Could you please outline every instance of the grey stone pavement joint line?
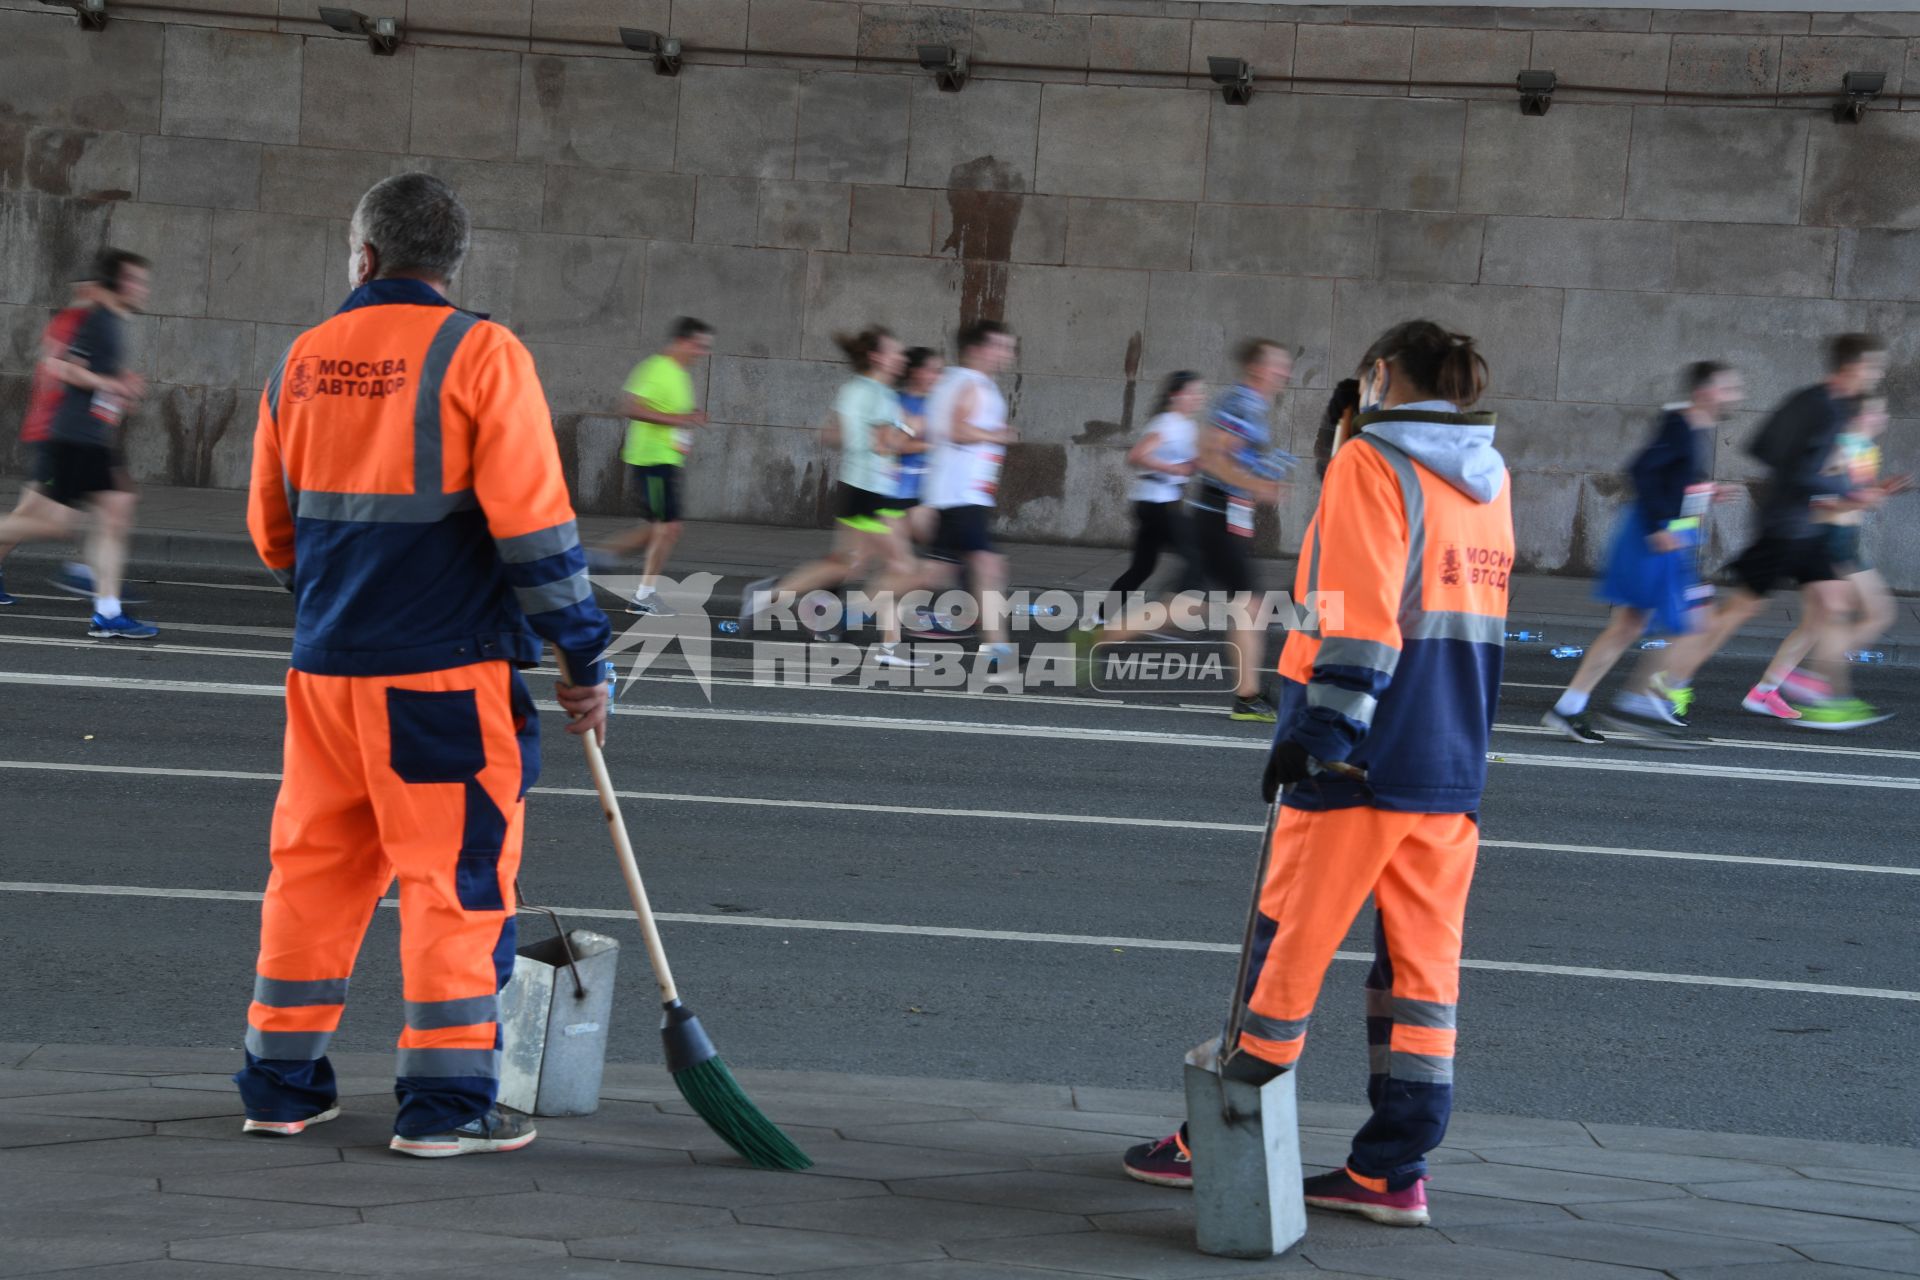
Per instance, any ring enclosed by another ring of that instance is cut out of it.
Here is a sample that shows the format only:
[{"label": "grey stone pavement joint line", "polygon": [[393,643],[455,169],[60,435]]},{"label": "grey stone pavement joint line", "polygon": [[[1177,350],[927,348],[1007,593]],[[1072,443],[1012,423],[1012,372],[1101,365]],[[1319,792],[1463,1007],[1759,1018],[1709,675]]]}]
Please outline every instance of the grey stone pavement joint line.
[{"label": "grey stone pavement joint line", "polygon": [[[8,1044],[0,1050],[0,1276],[203,1278],[396,1274],[476,1280],[546,1274],[626,1280],[720,1280],[750,1275],[804,1275],[817,1280],[984,1280],[1079,1276],[1103,1280],[1288,1280],[1871,1280],[1920,1275],[1920,1151],[1472,1113],[1458,1116],[1433,1168],[1433,1229],[1402,1231],[1340,1215],[1314,1213],[1306,1242],[1283,1259],[1249,1262],[1209,1258],[1194,1250],[1189,1197],[1126,1179],[1116,1159],[1127,1143],[1177,1124],[1182,1100],[1167,1092],[748,1070],[740,1074],[757,1101],[817,1158],[806,1175],[749,1169],[693,1118],[658,1066],[612,1063],[597,1116],[540,1120],[541,1139],[524,1152],[488,1160],[407,1162],[384,1150],[393,1108],[382,1054],[338,1055],[345,1115],[295,1140],[244,1139],[227,1072],[238,1050]],[[1303,1155],[1315,1170],[1340,1161],[1360,1107],[1304,1104]]]}]

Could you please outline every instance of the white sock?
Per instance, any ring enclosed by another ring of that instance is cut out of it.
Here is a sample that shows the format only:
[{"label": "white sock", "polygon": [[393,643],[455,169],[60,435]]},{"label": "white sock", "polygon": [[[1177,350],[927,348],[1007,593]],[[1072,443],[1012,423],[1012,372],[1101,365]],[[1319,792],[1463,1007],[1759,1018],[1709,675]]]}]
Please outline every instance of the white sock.
[{"label": "white sock", "polygon": [[1574,716],[1584,711],[1589,704],[1590,694],[1568,688],[1564,691],[1555,704],[1553,710],[1563,716]]},{"label": "white sock", "polygon": [[641,585],[636,590],[633,599],[637,602],[647,600],[657,593],[653,585]]},{"label": "white sock", "polygon": [[102,596],[95,599],[95,610],[98,615],[109,620],[118,617],[122,612],[120,599],[115,596]]}]

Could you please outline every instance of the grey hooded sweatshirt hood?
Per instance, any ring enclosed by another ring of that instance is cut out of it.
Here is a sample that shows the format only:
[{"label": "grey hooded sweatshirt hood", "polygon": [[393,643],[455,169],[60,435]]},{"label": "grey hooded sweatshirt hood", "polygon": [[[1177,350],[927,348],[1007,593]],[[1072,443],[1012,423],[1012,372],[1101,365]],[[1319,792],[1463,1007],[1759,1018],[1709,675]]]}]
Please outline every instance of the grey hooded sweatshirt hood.
[{"label": "grey hooded sweatshirt hood", "polygon": [[1504,458],[1494,446],[1495,420],[1492,413],[1463,413],[1451,402],[1437,400],[1413,403],[1361,414],[1354,421],[1362,434],[1376,437],[1394,446],[1479,503],[1490,503],[1501,493],[1505,477]]}]

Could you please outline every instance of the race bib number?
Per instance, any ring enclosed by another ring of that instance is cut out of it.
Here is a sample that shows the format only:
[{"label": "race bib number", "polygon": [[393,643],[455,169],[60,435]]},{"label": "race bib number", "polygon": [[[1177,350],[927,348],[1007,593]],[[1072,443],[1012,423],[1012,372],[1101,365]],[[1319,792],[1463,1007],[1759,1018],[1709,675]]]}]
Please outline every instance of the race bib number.
[{"label": "race bib number", "polygon": [[1234,534],[1245,537],[1251,537],[1254,532],[1254,511],[1251,503],[1240,499],[1229,499],[1227,510],[1227,526]]}]

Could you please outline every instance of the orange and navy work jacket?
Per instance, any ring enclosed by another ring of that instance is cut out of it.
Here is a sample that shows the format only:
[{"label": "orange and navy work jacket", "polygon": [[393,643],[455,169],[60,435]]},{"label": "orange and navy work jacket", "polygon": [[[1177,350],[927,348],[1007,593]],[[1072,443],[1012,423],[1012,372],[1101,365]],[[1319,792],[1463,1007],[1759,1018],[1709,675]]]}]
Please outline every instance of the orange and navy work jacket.
[{"label": "orange and navy work jacket", "polygon": [[1286,804],[1307,810],[1366,806],[1421,813],[1473,813],[1479,809],[1486,773],[1486,753],[1500,685],[1510,580],[1514,558],[1509,475],[1492,442],[1492,415],[1462,413],[1437,400],[1358,417],[1356,436],[1333,456],[1301,552],[1295,595],[1303,604],[1322,597],[1318,628],[1291,632],[1279,660],[1283,694],[1276,733],[1305,747],[1320,762],[1345,762],[1366,771],[1364,782],[1327,771],[1288,791]]},{"label": "orange and navy work jacket", "polygon": [[263,562],[297,597],[293,668],[315,674],[370,676],[413,674],[501,659],[524,667],[539,662],[542,638],[553,643],[575,673],[590,672],[610,640],[609,624],[593,596],[547,405],[529,352],[507,329],[455,307],[435,290],[415,280],[380,280],[357,289],[334,317],[297,337],[263,391],[255,442],[247,523]]}]

